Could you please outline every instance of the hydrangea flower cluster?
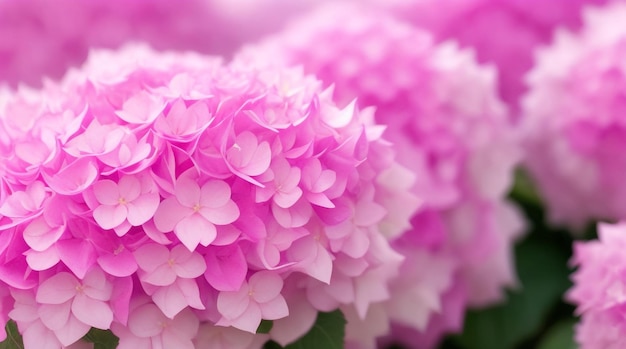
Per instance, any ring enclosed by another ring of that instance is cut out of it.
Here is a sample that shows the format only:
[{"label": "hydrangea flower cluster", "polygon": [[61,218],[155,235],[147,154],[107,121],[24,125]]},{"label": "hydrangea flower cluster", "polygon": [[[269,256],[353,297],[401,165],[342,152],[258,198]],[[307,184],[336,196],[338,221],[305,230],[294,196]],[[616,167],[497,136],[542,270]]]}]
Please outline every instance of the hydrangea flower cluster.
[{"label": "hydrangea flower cluster", "polygon": [[[520,156],[504,104],[497,98],[495,70],[477,65],[470,52],[460,50],[452,44],[436,45],[429,34],[375,12],[349,6],[332,5],[296,21],[281,34],[244,49],[235,59],[242,65],[302,65],[305,71],[316,75],[335,90],[335,99],[339,105],[349,105],[356,96],[360,104],[377,106],[376,121],[388,125],[385,135],[397,145],[398,161],[418,177],[416,183],[404,187],[422,200],[419,211],[411,218],[412,227],[397,235],[387,235],[393,246],[406,257],[401,269],[401,277],[393,280],[390,299],[371,308],[364,321],[347,305],[342,308],[348,317],[347,338],[357,347],[376,347],[376,338],[388,334],[391,327],[412,329],[413,347],[433,347],[444,332],[458,330],[466,307],[484,305],[500,300],[503,287],[516,284],[510,253],[513,242],[521,229],[521,219],[504,198],[512,179],[512,170]],[[401,212],[403,206],[395,205],[397,212]]]},{"label": "hydrangea flower cluster", "polygon": [[581,322],[577,325],[575,338],[581,349],[610,348],[620,348],[626,346],[626,323],[624,315],[626,283],[623,276],[626,271],[626,261],[624,257],[624,250],[626,246],[626,224],[622,223],[616,224],[599,224],[598,229],[599,240],[575,243],[573,263],[579,268],[574,273],[572,277],[574,285],[567,295],[568,300],[577,305],[577,312],[581,317]]},{"label": "hydrangea flower cluster", "polygon": [[208,1],[196,0],[171,1],[167,0],[92,0],[88,1],[76,0],[0,0],[0,81],[7,82],[14,86],[21,83],[33,86],[41,86],[43,77],[57,79],[61,78],[69,67],[81,65],[86,60],[89,49],[93,47],[116,48],[129,41],[137,40],[149,43],[158,49],[183,50],[193,50],[206,53],[213,52],[225,48],[227,39],[205,23],[215,22],[217,18]]},{"label": "hydrangea flower cluster", "polygon": [[626,56],[626,26],[623,21],[626,11],[626,5],[618,2],[604,8],[590,9],[585,13],[585,26],[579,34],[559,32],[553,45],[542,49],[537,56],[537,66],[527,75],[531,88],[523,101],[525,144],[527,151],[525,165],[535,180],[545,201],[553,222],[579,228],[590,219],[621,219],[626,217],[626,188],[623,184],[623,174],[626,167],[626,156],[623,151],[626,146],[626,129],[624,125],[624,87],[626,79],[626,70],[622,63]]},{"label": "hydrangea flower cluster", "polygon": [[[416,25],[431,31],[439,41],[451,39],[458,41],[463,47],[471,47],[475,49],[479,63],[493,63],[499,68],[498,87],[500,95],[510,106],[517,107],[519,97],[526,89],[523,77],[533,66],[533,51],[537,46],[551,42],[554,30],[560,27],[576,29],[581,25],[580,11],[586,4],[603,4],[608,0],[553,0],[542,2],[540,6],[535,2],[524,0],[399,0],[391,2],[392,12]],[[514,112],[510,116],[518,120],[518,115]]]},{"label": "hydrangea flower cluster", "polygon": [[[387,282],[396,275],[403,257],[392,249],[385,236],[396,235],[407,226],[418,199],[397,187],[398,178],[410,184],[414,177],[396,163],[389,143],[380,138],[384,128],[374,123],[372,108],[357,108],[354,103],[340,108],[332,101],[332,89],[322,90],[321,82],[297,69],[257,69],[223,65],[219,59],[192,54],[156,53],[143,46],[130,46],[118,52],[95,51],[81,70],[72,70],[60,84],[47,84],[42,91],[21,90],[17,93],[4,91],[0,100],[0,254],[0,321],[15,320],[28,348],[45,339],[49,348],[68,346],[82,338],[90,328],[111,329],[120,339],[120,348],[251,347],[270,337],[285,345],[311,328],[318,310],[327,311],[351,304],[364,317],[370,304],[388,299]],[[270,335],[253,336],[262,320],[276,320]]]}]

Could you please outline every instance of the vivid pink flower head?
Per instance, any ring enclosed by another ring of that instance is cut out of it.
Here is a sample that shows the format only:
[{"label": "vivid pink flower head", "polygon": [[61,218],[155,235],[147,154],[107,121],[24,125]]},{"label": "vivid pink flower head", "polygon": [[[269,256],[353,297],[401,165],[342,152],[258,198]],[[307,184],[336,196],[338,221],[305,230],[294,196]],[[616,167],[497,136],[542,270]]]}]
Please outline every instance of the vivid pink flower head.
[{"label": "vivid pink flower head", "polygon": [[[333,5],[294,21],[285,31],[257,44],[246,47],[236,57],[237,64],[266,66],[299,65],[307,72],[315,74],[334,91],[334,99],[341,105],[373,106],[377,108],[373,119],[387,125],[384,135],[393,140],[399,163],[409,169],[416,180],[412,184],[403,179],[407,174],[400,170],[388,171],[378,180],[394,188],[394,192],[411,192],[421,200],[418,212],[407,211],[383,197],[375,206],[369,200],[349,207],[368,214],[356,218],[353,230],[359,228],[360,218],[376,218],[382,208],[398,214],[385,233],[395,249],[406,257],[399,279],[391,282],[391,297],[383,306],[388,321],[421,331],[427,330],[430,319],[442,308],[441,299],[446,291],[455,287],[464,290],[463,305],[480,306],[501,300],[504,287],[516,285],[511,253],[513,241],[521,231],[521,220],[515,209],[504,198],[513,178],[513,169],[520,157],[517,140],[510,124],[506,107],[497,96],[496,73],[493,68],[478,65],[471,52],[459,49],[451,43],[437,45],[430,34],[377,12],[352,5]],[[343,238],[349,227],[326,230],[332,246],[342,246],[350,256],[356,256],[366,247],[361,240]],[[360,331],[348,332],[349,340],[360,340],[362,345],[374,345],[376,336],[385,334],[383,322],[377,316],[378,327]],[[418,266],[430,263],[440,271],[435,278]],[[395,299],[421,299],[409,308]]]},{"label": "vivid pink flower head", "polygon": [[567,299],[577,306],[576,313],[581,316],[581,320],[576,329],[575,337],[581,349],[602,348],[618,348],[626,344],[626,323],[623,316],[626,303],[626,284],[624,277],[626,270],[626,263],[623,252],[626,245],[626,226],[623,222],[615,225],[599,224],[598,229],[599,240],[585,242],[579,242],[574,245],[574,253],[573,262],[578,268],[572,276],[574,285],[567,295]]},{"label": "vivid pink flower head", "polygon": [[551,222],[581,228],[589,219],[603,219],[616,220],[626,217],[626,192],[622,182],[622,175],[626,166],[626,157],[623,152],[626,132],[623,117],[626,106],[623,99],[626,74],[622,62],[626,57],[626,26],[621,19],[626,15],[626,5],[617,2],[604,8],[589,8],[584,14],[585,25],[579,34],[563,31],[559,32],[553,45],[541,49],[537,56],[537,65],[529,74],[527,78],[531,88],[523,101],[525,143],[527,156],[525,163],[547,205]]},{"label": "vivid pink flower head", "polygon": [[[16,307],[0,307],[0,321],[11,316],[30,342],[39,333],[49,339],[52,347],[68,346],[80,339],[91,327],[113,331],[120,339],[120,347],[192,348],[197,343],[258,345],[272,336],[287,344],[311,328],[316,312],[351,306],[363,318],[370,305],[389,299],[389,281],[396,275],[403,258],[384,237],[399,235],[420,203],[408,189],[415,177],[395,160],[391,145],[381,137],[384,128],[374,123],[373,108],[361,108],[354,103],[339,107],[321,81],[297,68],[224,65],[219,58],[189,53],[157,53],[143,46],[129,46],[119,51],[94,51],[83,68],[70,71],[60,83],[49,83],[40,91],[21,90],[7,94],[7,101],[0,104],[0,159],[3,163],[0,199],[0,280],[16,298]],[[253,337],[262,320],[283,320],[272,335]],[[212,328],[211,335],[195,338],[199,327]],[[28,156],[31,144],[46,156]],[[242,342],[231,339],[242,331]]]},{"label": "vivid pink flower head", "polygon": [[[527,88],[523,76],[534,66],[533,52],[538,46],[550,43],[557,28],[564,27],[574,30],[581,26],[581,11],[586,5],[607,3],[611,0],[553,0],[540,3],[523,0],[402,0],[393,1],[374,0],[392,11],[397,16],[433,33],[437,41],[455,40],[463,47],[474,49],[479,63],[494,63],[498,68],[498,91],[505,102],[516,108],[519,98]],[[511,113],[512,117],[519,120],[517,113]]]}]

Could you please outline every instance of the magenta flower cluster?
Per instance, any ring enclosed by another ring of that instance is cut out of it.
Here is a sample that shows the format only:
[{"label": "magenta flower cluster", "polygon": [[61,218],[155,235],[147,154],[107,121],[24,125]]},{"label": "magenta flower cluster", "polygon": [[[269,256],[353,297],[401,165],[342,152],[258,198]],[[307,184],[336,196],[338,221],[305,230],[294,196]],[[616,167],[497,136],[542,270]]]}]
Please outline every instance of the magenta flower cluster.
[{"label": "magenta flower cluster", "polygon": [[579,242],[575,244],[573,263],[579,268],[574,273],[572,277],[575,284],[567,295],[568,300],[577,305],[577,314],[582,318],[576,329],[576,340],[582,349],[611,348],[620,348],[626,346],[626,323],[624,319],[624,308],[626,292],[626,283],[623,276],[626,271],[626,265],[624,257],[624,251],[626,247],[626,226],[623,222],[618,224],[600,224],[598,228],[599,239],[587,242]]},{"label": "magenta flower cluster", "polygon": [[298,69],[256,69],[223,65],[219,59],[192,54],[156,53],[143,46],[129,46],[118,52],[95,51],[81,71],[71,71],[60,84],[47,84],[42,91],[3,92],[0,109],[0,244],[1,318],[15,320],[28,348],[44,341],[51,348],[72,345],[92,328],[111,329],[120,339],[120,348],[186,348],[218,346],[234,331],[254,333],[262,320],[277,320],[270,336],[285,344],[308,331],[318,310],[329,311],[341,305],[353,305],[363,317],[370,303],[388,299],[387,285],[403,258],[389,246],[385,236],[398,234],[387,213],[397,206],[407,211],[405,226],[418,201],[395,186],[398,174],[411,183],[413,176],[396,164],[390,145],[380,137],[384,129],[373,122],[373,108],[357,108],[353,103],[339,109],[332,100],[332,89],[322,90],[322,83]]},{"label": "magenta flower cluster", "polygon": [[623,61],[626,56],[626,26],[623,21],[626,11],[626,6],[619,2],[605,8],[590,8],[585,13],[585,26],[579,34],[563,31],[558,32],[554,44],[541,49],[537,56],[537,66],[527,75],[531,90],[523,99],[523,128],[527,155],[525,165],[536,182],[546,204],[553,222],[579,228],[590,219],[622,219],[626,217],[626,188],[623,184],[623,174],[626,167],[626,154],[622,151],[626,145],[626,131],[623,120],[623,112],[626,105],[623,99],[626,76]]},{"label": "magenta flower cluster", "polygon": [[[522,230],[522,219],[505,197],[513,177],[513,169],[521,155],[504,105],[497,96],[495,70],[478,65],[470,52],[461,50],[452,44],[436,45],[429,34],[379,13],[354,6],[333,4],[297,20],[283,32],[258,44],[244,48],[235,60],[244,66],[300,65],[334,89],[336,102],[346,106],[356,97],[361,105],[377,105],[376,121],[387,126],[385,136],[394,142],[398,153],[398,161],[416,175],[415,185],[403,180],[405,190],[415,194],[421,201],[420,209],[411,217],[411,225],[396,230],[402,234],[389,236],[394,248],[406,257],[398,277],[391,282],[391,298],[377,304],[364,321],[346,305],[342,308],[348,319],[346,338],[357,348],[375,348],[377,341],[391,332],[391,341],[401,339],[412,348],[433,348],[444,333],[460,330],[464,311],[469,306],[482,306],[502,300],[504,287],[515,285],[516,279],[511,256],[513,243]],[[412,215],[400,205],[394,204],[394,212]]]}]

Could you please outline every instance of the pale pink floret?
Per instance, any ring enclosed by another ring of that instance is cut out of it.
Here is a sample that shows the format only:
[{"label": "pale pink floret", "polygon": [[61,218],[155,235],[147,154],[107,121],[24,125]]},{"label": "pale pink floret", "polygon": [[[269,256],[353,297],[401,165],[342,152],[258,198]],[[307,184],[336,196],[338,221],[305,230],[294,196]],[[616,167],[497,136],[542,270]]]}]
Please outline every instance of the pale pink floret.
[{"label": "pale pink floret", "polygon": [[260,142],[252,132],[244,131],[236,136],[234,144],[225,152],[225,159],[227,163],[233,169],[235,173],[240,172],[244,179],[260,175],[268,169],[272,156],[270,146],[267,141]]},{"label": "pale pink floret", "polygon": [[239,218],[239,210],[236,203],[231,198],[231,189],[225,182],[217,180],[208,181],[201,188],[195,180],[181,178],[176,181],[175,196],[168,198],[162,202],[154,215],[154,222],[158,230],[165,233],[173,231],[182,243],[192,252],[199,245],[207,246],[213,242],[218,234],[215,225],[228,225]]},{"label": "pale pink floret", "polygon": [[15,321],[22,336],[24,347],[29,348],[34,347],[48,349],[60,349],[64,346],[56,335],[54,331],[46,327],[42,321],[39,314],[38,309],[40,305],[36,302],[35,297],[32,291],[16,290],[12,290],[11,294],[15,301],[13,309],[9,314],[10,318]]},{"label": "pale pink floret", "polygon": [[182,245],[177,245],[170,251],[167,247],[153,243],[149,243],[142,246],[133,253],[140,270],[138,274],[147,294],[151,296],[156,305],[162,310],[165,315],[171,318],[188,306],[198,309],[205,309],[200,299],[198,285],[193,279],[202,275],[206,269],[206,264],[201,255],[196,252],[191,252]]},{"label": "pale pink floret", "polygon": [[116,322],[111,330],[121,339],[117,348],[124,349],[176,348],[185,349],[196,349],[192,341],[199,329],[199,320],[190,309],[185,309],[172,319],[165,316],[154,303],[144,303],[131,309],[128,321],[128,326],[122,326]]},{"label": "pale pink floret", "polygon": [[217,301],[218,310],[222,315],[222,319],[216,324],[224,326],[232,326],[248,332],[255,333],[262,319],[273,320],[285,317],[289,314],[286,301],[281,294],[283,283],[282,278],[277,274],[266,271],[260,271],[251,276],[247,283],[243,284],[239,291],[231,292],[220,292]]},{"label": "pale pink floret", "polygon": [[37,290],[36,299],[38,305],[38,313],[44,325],[55,333],[59,339],[64,345],[68,345],[76,341],[86,334],[90,327],[109,329],[113,320],[113,312],[109,303],[112,296],[113,286],[101,269],[95,267],[88,272],[83,280],[79,280],[70,273],[64,272],[55,275],[44,281]]},{"label": "pale pink floret", "polygon": [[120,236],[125,234],[131,226],[139,226],[145,223],[151,219],[155,213],[160,201],[160,197],[152,180],[147,176],[136,176],[128,175],[120,178],[118,183],[107,179],[95,183],[93,187],[93,192],[95,197],[100,205],[94,208],[93,215],[94,218],[101,228],[106,229],[115,229]]}]

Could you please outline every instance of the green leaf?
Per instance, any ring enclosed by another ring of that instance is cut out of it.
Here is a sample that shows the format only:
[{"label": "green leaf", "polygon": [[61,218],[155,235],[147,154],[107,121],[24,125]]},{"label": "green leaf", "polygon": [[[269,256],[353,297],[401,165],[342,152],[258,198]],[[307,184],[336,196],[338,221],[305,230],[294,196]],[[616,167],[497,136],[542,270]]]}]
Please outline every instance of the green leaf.
[{"label": "green leaf", "polygon": [[516,201],[527,205],[531,205],[539,207],[543,204],[540,196],[536,189],[534,184],[529,176],[526,172],[521,169],[518,169],[515,174],[515,178],[513,187],[509,196]]},{"label": "green leaf", "polygon": [[273,326],[273,321],[263,319],[257,329],[256,333],[259,334],[266,334],[270,332]]},{"label": "green leaf", "polygon": [[322,312],[318,313],[318,314],[315,324],[309,332],[297,341],[285,347],[285,349],[317,349],[321,348],[328,349],[342,349],[344,346],[344,338],[346,321],[341,311],[336,309],[335,311],[326,313]]},{"label": "green leaf", "polygon": [[456,338],[456,342],[462,347],[468,349],[511,349],[539,332],[551,310],[560,303],[563,294],[569,286],[567,262],[569,257],[568,246],[564,247],[561,241],[556,241],[557,236],[551,231],[538,231],[516,247],[516,262],[521,288],[510,292],[506,303],[483,310],[477,311],[469,311],[466,317],[463,333]]},{"label": "green leaf", "polygon": [[0,349],[24,349],[23,341],[21,336],[18,331],[17,326],[15,322],[10,320],[5,327],[7,337],[4,341],[0,343]]},{"label": "green leaf", "polygon": [[113,349],[117,347],[119,340],[110,330],[104,330],[93,328],[83,337],[83,340],[94,344],[94,349]]},{"label": "green leaf", "polygon": [[569,319],[571,320],[565,320],[558,323],[551,327],[539,344],[538,349],[576,349],[577,346],[574,340],[574,330],[575,320]]}]

